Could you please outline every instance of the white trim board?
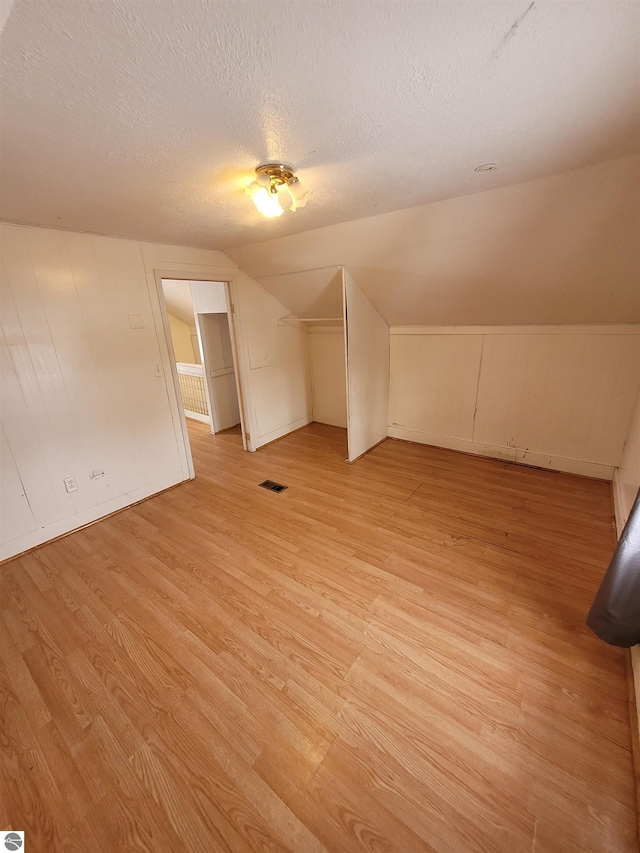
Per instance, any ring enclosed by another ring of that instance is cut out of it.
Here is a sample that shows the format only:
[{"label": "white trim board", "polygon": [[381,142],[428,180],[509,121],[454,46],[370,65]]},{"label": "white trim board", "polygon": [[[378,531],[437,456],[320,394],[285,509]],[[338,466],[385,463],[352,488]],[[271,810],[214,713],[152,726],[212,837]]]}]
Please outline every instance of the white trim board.
[{"label": "white trim board", "polygon": [[7,560],[54,539],[73,532],[92,523],[99,521],[109,515],[161,492],[182,482],[187,482],[189,478],[183,478],[182,471],[178,473],[119,496],[111,500],[98,504],[72,516],[67,516],[56,522],[0,544],[0,561]]},{"label": "white trim board", "polygon": [[210,425],[210,417],[197,412],[184,408],[185,417],[201,422],[207,425]]},{"label": "white trim board", "polygon": [[620,539],[630,508],[626,508],[621,484],[618,477],[613,477],[612,487],[614,511],[616,530],[616,539]]},{"label": "white trim board", "polygon": [[451,437],[412,430],[389,425],[388,432],[389,437],[463,452],[547,469],[605,480],[612,480],[615,467],[598,463],[555,456],[538,452],[532,452],[526,449],[508,446],[497,446]]},{"label": "white trim board", "polygon": [[186,375],[197,376],[204,378],[204,368],[202,364],[193,364],[182,362],[176,362],[177,367],[179,368],[178,372]]},{"label": "white trim board", "polygon": [[537,335],[640,335],[640,324],[603,324],[601,325],[538,325],[504,326],[393,326],[388,330],[391,335]]},{"label": "white trim board", "polygon": [[283,426],[271,432],[259,436],[255,445],[255,449],[257,450],[261,447],[274,441],[313,422],[313,416],[308,416]]}]

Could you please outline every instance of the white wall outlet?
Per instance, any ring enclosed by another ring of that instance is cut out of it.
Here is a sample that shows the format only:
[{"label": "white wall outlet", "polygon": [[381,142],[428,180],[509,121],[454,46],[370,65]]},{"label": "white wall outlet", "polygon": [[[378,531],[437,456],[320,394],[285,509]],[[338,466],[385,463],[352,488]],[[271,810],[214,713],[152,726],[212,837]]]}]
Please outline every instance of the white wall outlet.
[{"label": "white wall outlet", "polygon": [[154,367],[154,376],[157,378],[161,378],[164,374],[163,369],[161,364],[155,364]]},{"label": "white wall outlet", "polygon": [[77,491],[77,486],[76,481],[74,477],[69,477],[64,479],[64,484],[67,492],[69,493]]},{"label": "white wall outlet", "polygon": [[133,329],[142,329],[145,327],[144,323],[143,314],[129,314],[128,316],[130,328]]}]

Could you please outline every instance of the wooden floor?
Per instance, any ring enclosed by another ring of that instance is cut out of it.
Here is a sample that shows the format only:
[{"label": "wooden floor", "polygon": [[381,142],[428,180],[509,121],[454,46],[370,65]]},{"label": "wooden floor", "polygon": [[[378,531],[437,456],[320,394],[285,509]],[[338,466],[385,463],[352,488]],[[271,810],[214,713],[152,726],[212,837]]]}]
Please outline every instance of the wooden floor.
[{"label": "wooden floor", "polygon": [[[584,625],[585,614],[614,546],[609,484],[388,440],[353,466],[347,465],[345,431],[314,424],[254,454],[242,453],[237,432],[211,437],[201,424],[190,424],[197,479],[1,567],[1,828],[25,829],[27,853],[278,851],[493,853],[623,853],[637,850],[624,653],[597,641]],[[266,477],[289,486],[279,495],[256,487]]]}]

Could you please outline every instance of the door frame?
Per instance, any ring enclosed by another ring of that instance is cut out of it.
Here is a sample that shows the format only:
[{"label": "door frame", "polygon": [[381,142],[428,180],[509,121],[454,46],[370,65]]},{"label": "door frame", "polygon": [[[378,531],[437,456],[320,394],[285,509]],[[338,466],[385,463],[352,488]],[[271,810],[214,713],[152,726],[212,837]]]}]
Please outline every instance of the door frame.
[{"label": "door frame", "polygon": [[209,413],[209,423],[211,435],[216,433],[215,412],[212,400],[210,370],[207,362],[208,358],[206,351],[208,344],[206,332],[204,329],[204,324],[201,324],[201,315],[194,312],[194,320],[196,329],[198,344],[203,372],[203,380],[205,396]]},{"label": "door frame", "polygon": [[183,469],[188,479],[194,479],[195,473],[184,409],[181,403],[178,377],[167,309],[162,284],[162,279],[224,283],[227,302],[228,315],[240,412],[243,450],[253,451],[246,414],[251,411],[246,394],[247,383],[244,379],[244,365],[239,356],[238,337],[236,323],[235,308],[232,297],[234,290],[235,278],[229,275],[229,270],[205,266],[188,269],[188,264],[176,264],[174,269],[168,267],[147,269],[147,277],[150,285],[155,292],[154,308],[157,308],[156,329],[161,327],[164,333],[162,340],[158,335],[158,343],[162,358],[165,376],[165,384]]}]

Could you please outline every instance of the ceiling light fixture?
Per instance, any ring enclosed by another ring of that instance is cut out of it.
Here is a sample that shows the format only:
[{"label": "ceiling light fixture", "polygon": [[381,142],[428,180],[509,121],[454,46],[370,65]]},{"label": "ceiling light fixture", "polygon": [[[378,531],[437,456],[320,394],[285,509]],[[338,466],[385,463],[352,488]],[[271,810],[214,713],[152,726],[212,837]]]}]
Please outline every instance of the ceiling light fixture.
[{"label": "ceiling light fixture", "polygon": [[489,172],[493,171],[497,169],[497,164],[493,163],[487,163],[485,164],[479,165],[473,170],[476,172]]},{"label": "ceiling light fixture", "polygon": [[290,166],[279,163],[267,163],[256,167],[256,179],[246,189],[247,194],[251,197],[257,209],[267,218],[274,218],[280,216],[284,212],[283,205],[294,211],[305,206],[310,193],[304,191],[301,183]]}]

